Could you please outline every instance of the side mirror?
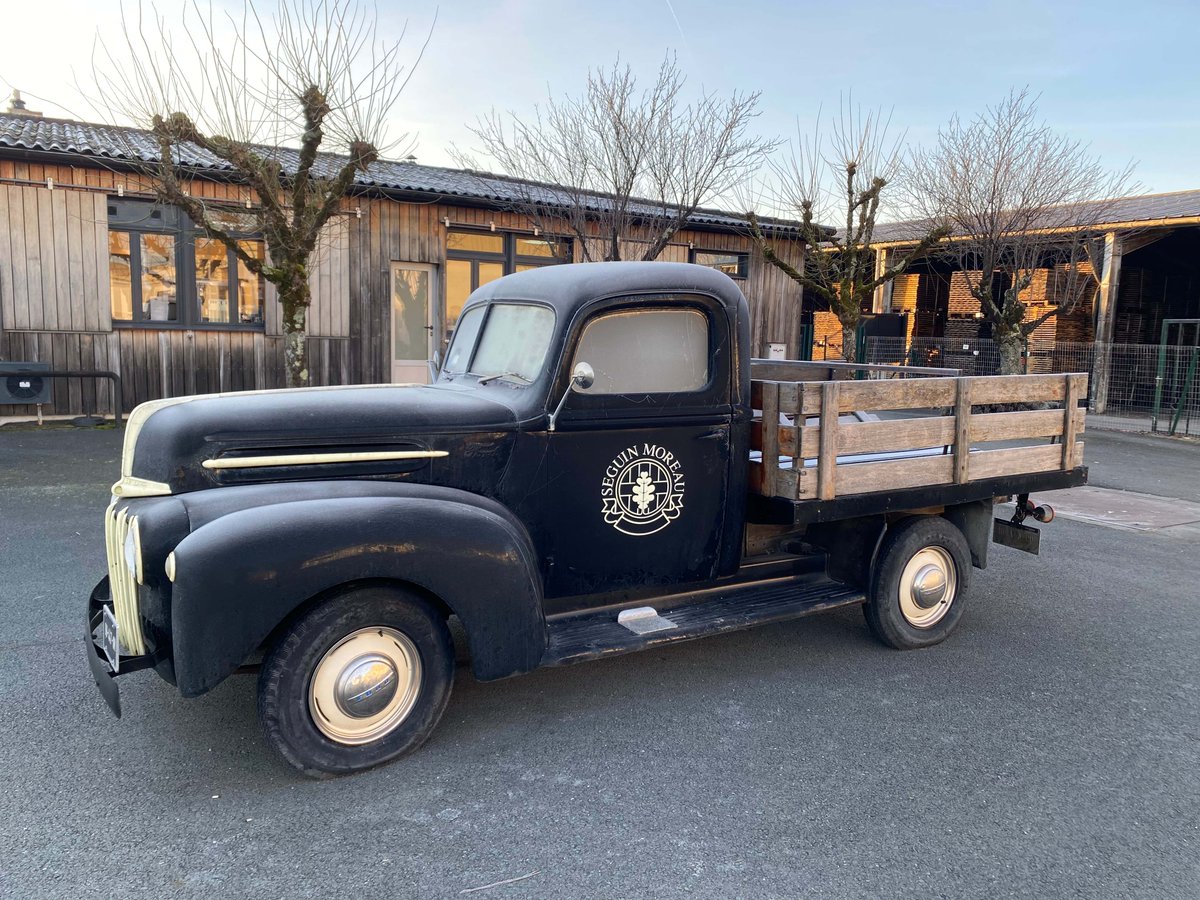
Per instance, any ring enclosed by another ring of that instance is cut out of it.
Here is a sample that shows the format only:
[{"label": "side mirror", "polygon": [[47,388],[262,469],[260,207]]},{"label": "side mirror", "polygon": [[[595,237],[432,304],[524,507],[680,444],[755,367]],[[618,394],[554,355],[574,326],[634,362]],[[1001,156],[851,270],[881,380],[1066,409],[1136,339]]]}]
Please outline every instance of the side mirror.
[{"label": "side mirror", "polygon": [[439,375],[441,363],[441,354],[439,350],[435,350],[431,358],[428,362],[431,383],[437,380]]},{"label": "side mirror", "polygon": [[586,390],[594,384],[595,380],[595,372],[591,365],[585,362],[578,362],[575,367],[572,374],[571,388],[578,390]]},{"label": "side mirror", "polygon": [[579,362],[574,367],[569,385],[550,417],[548,430],[553,433],[556,429],[556,422],[566,402],[572,391],[583,391],[591,387],[595,381],[595,373],[593,367],[585,362]]}]

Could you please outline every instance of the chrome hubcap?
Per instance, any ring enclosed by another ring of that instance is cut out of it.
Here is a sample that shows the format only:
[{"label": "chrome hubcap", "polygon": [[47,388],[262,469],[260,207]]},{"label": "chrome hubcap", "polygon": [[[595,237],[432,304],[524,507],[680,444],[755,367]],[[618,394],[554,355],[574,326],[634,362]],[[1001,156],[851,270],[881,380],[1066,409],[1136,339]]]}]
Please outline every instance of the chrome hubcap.
[{"label": "chrome hubcap", "polygon": [[394,730],[411,712],[420,691],[422,672],[419,652],[410,638],[395,629],[376,627],[359,630],[345,637],[325,653],[314,671],[309,690],[310,713],[315,724],[326,737],[343,744],[358,745],[378,740]]},{"label": "chrome hubcap", "polygon": [[956,596],[957,577],[953,559],[943,547],[931,546],[920,550],[908,561],[901,575],[899,597],[901,613],[910,624],[918,628],[929,628],[942,619],[949,610]]}]

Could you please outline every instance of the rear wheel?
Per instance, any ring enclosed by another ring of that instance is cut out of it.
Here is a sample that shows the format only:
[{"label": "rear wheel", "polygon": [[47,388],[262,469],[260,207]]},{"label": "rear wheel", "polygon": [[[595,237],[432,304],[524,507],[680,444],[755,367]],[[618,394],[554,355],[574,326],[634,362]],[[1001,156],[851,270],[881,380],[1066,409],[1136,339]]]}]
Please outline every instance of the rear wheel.
[{"label": "rear wheel", "polygon": [[871,631],[881,642],[898,649],[914,649],[933,645],[947,638],[961,618],[970,570],[970,551],[964,536],[953,524],[937,515],[904,520],[886,534],[872,573],[870,594],[864,612]]},{"label": "rear wheel", "polygon": [[415,749],[428,738],[444,710],[451,691],[455,659],[452,642],[444,620],[434,607],[417,594],[392,588],[364,588],[331,599],[298,618],[267,653],[259,676],[258,709],[268,743],[292,766],[312,776],[350,773],[375,766]]}]

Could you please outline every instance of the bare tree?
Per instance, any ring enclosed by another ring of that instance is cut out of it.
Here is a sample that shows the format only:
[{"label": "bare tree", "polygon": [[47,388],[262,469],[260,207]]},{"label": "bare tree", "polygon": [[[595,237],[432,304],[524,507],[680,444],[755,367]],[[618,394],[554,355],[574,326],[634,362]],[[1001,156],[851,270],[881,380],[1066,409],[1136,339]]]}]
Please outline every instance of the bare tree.
[{"label": "bare tree", "polygon": [[[239,14],[217,15],[197,0],[185,8],[180,36],[175,34],[153,7],[122,8],[122,36],[111,47],[101,41],[93,58],[94,105],[114,121],[134,124],[152,133],[156,152],[140,166],[160,200],[181,208],[208,236],[224,243],[249,270],[275,286],[282,309],[287,385],[300,387],[308,382],[306,347],[310,262],[327,221],[335,214],[358,173],[366,170],[390,145],[386,137],[386,119],[412,71],[401,58],[402,33],[395,41],[381,38],[374,14],[351,0],[280,0],[270,15],[262,15],[252,0],[245,0]],[[259,259],[232,233],[230,209],[198,196],[188,188],[197,155],[213,158],[246,190],[251,222],[238,228],[262,233],[269,259]],[[145,158],[137,147],[131,147],[131,159]]]},{"label": "bare tree", "polygon": [[[686,81],[673,56],[666,57],[651,88],[642,90],[628,65],[589,72],[585,92],[578,97],[552,95],[527,118],[494,110],[471,127],[491,167],[513,178],[514,208],[541,230],[555,234],[564,230],[575,239],[585,261],[622,259],[630,255],[649,261],[658,257],[697,208],[714,201],[746,179],[775,144],[747,133],[757,113],[759,94],[735,93],[724,99],[710,92],[687,104],[682,96]],[[459,163],[471,169],[483,168],[470,153],[455,150]]]},{"label": "bare tree", "polygon": [[[1108,217],[1116,198],[1131,191],[1132,166],[1116,172],[1106,169],[1082,142],[1055,132],[1038,115],[1035,98],[1025,89],[1012,91],[1004,100],[967,123],[955,117],[939,133],[936,145],[913,155],[910,183],[912,204],[917,215],[951,230],[943,252],[966,276],[967,286],[991,325],[1004,375],[1022,372],[1021,356],[1027,337],[1050,317],[1073,311],[1094,289],[1102,267],[1103,237],[1100,226]],[[1027,301],[1038,269],[1054,273],[1052,305],[1043,313],[1030,316]]]},{"label": "bare tree", "polygon": [[812,136],[799,133],[786,158],[770,162],[778,188],[775,204],[800,217],[799,239],[805,244],[804,264],[799,268],[789,263],[764,231],[756,212],[747,213],[751,234],[766,259],[808,291],[823,299],[838,319],[842,330],[842,351],[845,361],[855,361],[855,334],[865,306],[879,287],[903,273],[912,259],[925,253],[945,236],[947,230],[937,225],[924,229],[909,252],[890,254],[884,266],[876,266],[876,254],[871,246],[885,191],[899,175],[902,159],[902,138],[889,139],[890,118],[877,111],[864,112],[847,100],[840,104],[839,116],[823,129],[819,117]]}]

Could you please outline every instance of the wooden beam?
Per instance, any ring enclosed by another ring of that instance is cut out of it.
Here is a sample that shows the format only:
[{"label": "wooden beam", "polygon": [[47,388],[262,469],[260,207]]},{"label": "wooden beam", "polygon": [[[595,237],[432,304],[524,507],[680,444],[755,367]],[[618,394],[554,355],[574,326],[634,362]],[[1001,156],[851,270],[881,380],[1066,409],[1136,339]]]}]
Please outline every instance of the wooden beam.
[{"label": "wooden beam", "polygon": [[779,469],[779,384],[774,382],[764,382],[762,393],[762,493],[767,496],[775,496]]},{"label": "wooden beam", "polygon": [[1104,261],[1100,283],[1096,298],[1096,316],[1094,373],[1092,409],[1099,414],[1106,412],[1111,365],[1112,343],[1119,289],[1120,274],[1124,245],[1123,237],[1113,230],[1105,235]]},{"label": "wooden beam", "polygon": [[1079,400],[1085,395],[1086,387],[1086,376],[1081,374],[1067,374],[1066,379],[1067,383],[1063,417],[1062,446],[1062,469],[1067,470],[1073,468],[1073,462],[1076,439],[1076,415],[1078,411]]},{"label": "wooden beam", "polygon": [[839,416],[839,393],[842,383],[835,381],[830,381],[821,384],[820,443],[818,461],[818,497],[823,500],[834,499],[836,492]]},{"label": "wooden beam", "polygon": [[955,420],[953,481],[957,484],[965,483],[968,479],[970,444],[970,431],[972,382],[966,378],[958,379],[954,421]]}]

